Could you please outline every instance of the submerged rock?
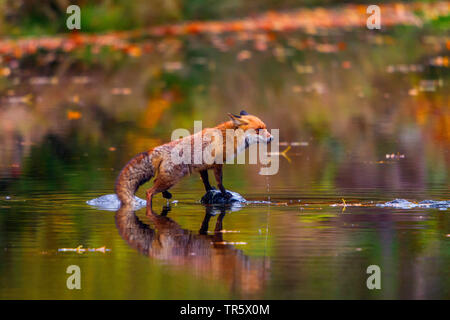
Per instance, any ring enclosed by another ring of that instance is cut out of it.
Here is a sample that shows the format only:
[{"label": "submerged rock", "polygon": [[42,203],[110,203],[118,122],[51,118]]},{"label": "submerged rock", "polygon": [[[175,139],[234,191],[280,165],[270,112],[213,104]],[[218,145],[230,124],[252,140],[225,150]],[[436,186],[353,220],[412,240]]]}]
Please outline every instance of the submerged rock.
[{"label": "submerged rock", "polygon": [[242,203],[246,203],[247,201],[239,194],[235,192],[226,190],[231,196],[229,196],[229,198],[223,196],[221,192],[221,191],[215,189],[207,191],[204,196],[201,199],[201,204],[205,204],[224,205]]}]

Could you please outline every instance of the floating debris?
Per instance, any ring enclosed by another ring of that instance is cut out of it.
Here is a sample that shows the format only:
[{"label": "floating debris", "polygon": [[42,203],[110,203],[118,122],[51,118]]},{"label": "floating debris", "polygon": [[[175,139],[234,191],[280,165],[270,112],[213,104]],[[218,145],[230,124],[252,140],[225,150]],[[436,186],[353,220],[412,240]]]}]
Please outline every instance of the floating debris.
[{"label": "floating debris", "polygon": [[352,66],[351,61],[344,61],[341,63],[341,67],[344,69],[350,69]]},{"label": "floating debris", "polygon": [[240,233],[240,231],[238,230],[227,230],[223,229],[219,231],[209,231],[207,232],[211,234],[218,233]]},{"label": "floating debris", "polygon": [[420,80],[419,87],[419,91],[428,92],[432,92],[436,91],[437,88],[443,86],[443,82],[442,79],[437,80],[433,80],[423,79],[424,80]]},{"label": "floating debris", "polygon": [[103,252],[101,253],[109,252],[112,250],[105,247],[105,246],[97,248],[83,248],[83,246],[81,245],[75,248],[60,248],[59,247],[58,252],[75,252],[79,253],[92,252]]},{"label": "floating debris", "polygon": [[339,46],[334,44],[318,44],[316,45],[316,49],[318,52],[325,53],[334,53],[339,51]]},{"label": "floating debris", "polygon": [[311,65],[301,65],[297,63],[294,63],[294,67],[297,73],[302,74],[312,74],[314,71],[314,67]]},{"label": "floating debris", "polygon": [[219,242],[212,242],[210,243],[215,245],[217,244],[222,245],[247,245],[247,242],[234,242],[223,241]]},{"label": "floating debris", "polygon": [[237,55],[237,60],[240,61],[246,60],[251,58],[252,54],[251,52],[247,50],[242,50],[244,51],[240,51]]},{"label": "floating debris", "polygon": [[389,65],[387,68],[387,72],[390,73],[404,73],[404,74],[412,72],[422,72],[424,71],[424,67],[423,65],[415,64],[408,65],[402,64],[398,65]]},{"label": "floating debris", "polygon": [[68,110],[67,113],[67,119],[70,120],[77,120],[81,118],[82,116],[81,112],[77,111]]},{"label": "floating debris", "polygon": [[396,154],[387,154],[385,155],[386,159],[401,159],[405,158],[405,155],[403,154],[398,153]]},{"label": "floating debris", "polygon": [[26,94],[28,95],[20,96],[10,96],[5,98],[6,102],[10,104],[16,105],[17,104],[31,104],[32,102],[33,95],[31,94]]},{"label": "floating debris", "polygon": [[342,199],[342,203],[331,204],[330,206],[333,207],[343,207],[345,209],[347,207],[363,207],[374,206],[369,204],[355,203],[348,203],[344,200],[346,199]]},{"label": "floating debris", "polygon": [[124,49],[124,50],[129,56],[134,57],[139,57],[142,55],[142,51],[141,47],[140,47],[136,45],[126,45]]},{"label": "floating debris", "polygon": [[5,67],[6,68],[0,68],[0,76],[2,76],[6,77],[10,75],[11,74],[11,70],[9,68]]},{"label": "floating debris", "polygon": [[75,95],[71,97],[70,101],[76,104],[79,104],[80,103],[80,99],[79,95]]},{"label": "floating debris", "polygon": [[173,61],[175,62],[168,62],[164,63],[164,69],[167,71],[171,72],[180,70],[184,67],[183,66],[182,62],[178,61]]},{"label": "floating debris", "polygon": [[344,212],[345,211],[347,206],[346,202],[344,198],[342,198],[343,203],[342,204],[343,208],[342,212]]},{"label": "floating debris", "polygon": [[287,156],[287,153],[291,148],[290,144],[286,149],[281,152],[270,152],[266,154],[268,155],[275,156],[280,155],[287,159],[289,163],[291,163],[291,159]]},{"label": "floating debris", "polygon": [[418,94],[418,89],[416,88],[412,88],[408,91],[408,95],[413,96],[417,96]]},{"label": "floating debris", "polygon": [[72,78],[72,82],[75,84],[81,84],[81,85],[90,83],[91,81],[91,79],[89,77],[85,76],[75,76]]},{"label": "floating debris", "polygon": [[324,94],[326,90],[325,85],[322,83],[316,82],[312,84],[304,86],[299,85],[295,85],[292,87],[292,91],[296,93],[304,93],[302,92],[309,93],[316,93],[320,95]]},{"label": "floating debris", "polygon": [[430,61],[430,65],[437,67],[448,67],[449,65],[449,57],[447,56],[437,56],[439,57],[432,58]]},{"label": "floating debris", "polygon": [[289,145],[293,147],[302,146],[309,146],[309,143],[307,142],[280,142],[279,145],[282,146],[289,146]]},{"label": "floating debris", "polygon": [[115,88],[111,89],[111,94],[116,95],[130,95],[132,92],[133,91],[129,88]]},{"label": "floating debris", "polygon": [[59,83],[59,79],[56,77],[49,77],[40,76],[36,77],[32,77],[29,79],[29,83],[32,85],[55,85]]}]

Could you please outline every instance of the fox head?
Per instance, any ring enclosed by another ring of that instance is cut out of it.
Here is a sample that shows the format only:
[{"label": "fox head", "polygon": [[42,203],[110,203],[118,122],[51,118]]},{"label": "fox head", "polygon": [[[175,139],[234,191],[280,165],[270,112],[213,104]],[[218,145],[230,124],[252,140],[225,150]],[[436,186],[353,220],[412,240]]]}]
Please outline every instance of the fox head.
[{"label": "fox head", "polygon": [[245,147],[247,147],[258,142],[267,144],[271,142],[273,138],[267,129],[265,123],[261,121],[258,117],[248,114],[246,111],[242,110],[239,115],[235,115],[230,113],[228,113],[229,118],[230,117],[235,129],[241,129],[243,133],[245,141]]}]

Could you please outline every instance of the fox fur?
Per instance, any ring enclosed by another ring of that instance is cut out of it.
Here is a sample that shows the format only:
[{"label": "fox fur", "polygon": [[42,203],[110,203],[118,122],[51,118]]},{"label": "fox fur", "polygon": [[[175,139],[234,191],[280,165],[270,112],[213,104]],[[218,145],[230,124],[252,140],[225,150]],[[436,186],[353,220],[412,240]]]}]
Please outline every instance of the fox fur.
[{"label": "fox fur", "polygon": [[[195,162],[176,164],[172,158],[172,151],[185,145],[190,145],[191,154],[189,156],[194,160],[194,139],[200,138],[202,142],[202,150],[212,146],[215,158],[222,158],[223,164],[230,155],[226,154],[226,140],[227,129],[237,130],[245,141],[244,148],[234,141],[233,157],[250,145],[259,142],[268,143],[273,139],[264,123],[257,117],[241,111],[240,115],[228,114],[231,120],[220,124],[213,128],[208,128],[189,136],[175,140],[141,153],[137,155],[127,163],[121,171],[116,181],[115,191],[122,204],[128,205],[134,203],[134,195],[140,186],[156,176],[153,186],[146,191],[147,208],[151,208],[153,195],[162,192],[164,198],[171,199],[171,194],[167,191],[184,177],[195,172],[200,174],[207,192],[212,188],[209,182],[207,170],[213,169],[218,187],[225,197],[229,197],[222,183],[222,163],[207,163],[203,161],[195,165]],[[214,139],[213,132],[220,132],[222,136],[222,146],[218,145],[220,139]],[[213,138],[208,142],[202,138],[208,134]],[[240,137],[236,135],[236,140]]]}]

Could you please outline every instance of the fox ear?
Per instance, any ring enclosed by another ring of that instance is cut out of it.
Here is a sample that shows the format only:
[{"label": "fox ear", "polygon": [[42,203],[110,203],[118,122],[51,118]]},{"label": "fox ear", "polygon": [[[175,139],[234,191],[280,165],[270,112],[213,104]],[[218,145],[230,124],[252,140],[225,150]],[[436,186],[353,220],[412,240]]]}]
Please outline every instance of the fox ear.
[{"label": "fox ear", "polygon": [[242,125],[247,124],[247,121],[241,118],[241,116],[236,115],[229,113],[228,114],[228,115],[232,121],[236,126],[238,126]]},{"label": "fox ear", "polygon": [[240,115],[250,115],[244,110],[243,109],[240,113]]}]

